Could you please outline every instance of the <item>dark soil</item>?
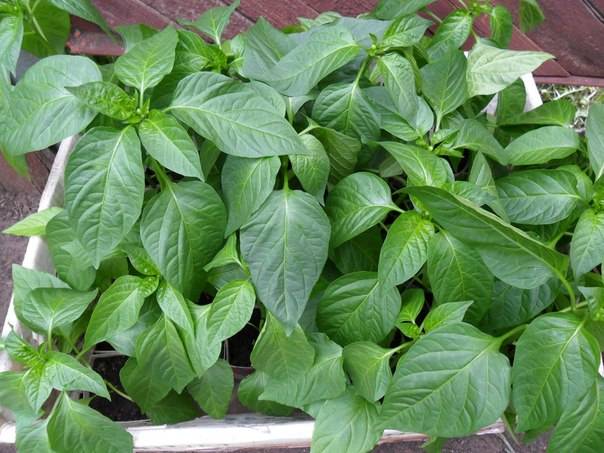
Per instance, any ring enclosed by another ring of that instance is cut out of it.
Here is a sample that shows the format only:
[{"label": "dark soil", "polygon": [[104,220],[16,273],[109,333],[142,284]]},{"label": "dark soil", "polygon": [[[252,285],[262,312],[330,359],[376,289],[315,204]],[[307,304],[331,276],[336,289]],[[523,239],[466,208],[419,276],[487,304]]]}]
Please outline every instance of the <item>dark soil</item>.
[{"label": "dark soil", "polygon": [[255,309],[249,323],[238,333],[228,340],[228,360],[230,364],[234,366],[245,367],[251,366],[250,357],[254,344],[259,334],[259,326],[261,318],[260,310]]}]

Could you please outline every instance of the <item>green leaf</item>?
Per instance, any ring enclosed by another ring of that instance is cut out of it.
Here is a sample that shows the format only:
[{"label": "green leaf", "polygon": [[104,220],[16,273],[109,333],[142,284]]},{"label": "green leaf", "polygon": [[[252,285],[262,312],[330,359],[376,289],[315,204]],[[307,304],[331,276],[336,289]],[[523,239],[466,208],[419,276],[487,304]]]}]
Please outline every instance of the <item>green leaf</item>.
[{"label": "green leaf", "polygon": [[575,228],[571,242],[570,251],[570,262],[576,278],[577,278],[590,271],[604,260],[604,212],[596,212],[592,209],[588,209],[582,213]]},{"label": "green leaf", "polygon": [[349,62],[358,55],[360,48],[349,31],[339,24],[316,27],[309,31],[302,42],[288,52],[275,63],[268,67],[260,67],[248,65],[244,65],[243,75],[248,78],[263,81],[281,93],[290,96],[298,96],[307,94],[322,79],[337,69]]},{"label": "green leaf", "polygon": [[259,397],[262,400],[270,400],[278,403],[303,409],[313,403],[338,397],[346,390],[347,378],[344,372],[343,365],[342,348],[328,338],[324,333],[313,333],[308,339],[315,351],[315,357],[314,362],[308,370],[291,379],[287,380],[267,374],[264,390]]},{"label": "green leaf", "polygon": [[328,181],[330,170],[330,160],[323,146],[319,140],[313,136],[308,134],[303,134],[300,138],[309,153],[310,154],[297,154],[289,157],[295,174],[305,191],[316,197],[319,202],[323,204],[324,193]]},{"label": "green leaf", "polygon": [[385,33],[380,45],[381,48],[402,48],[414,46],[420,42],[424,35],[427,29],[432,23],[432,22],[417,15],[403,15],[392,21]]},{"label": "green leaf", "polygon": [[24,372],[10,371],[5,371],[0,373],[0,403],[3,407],[11,411],[18,420],[30,420],[35,419],[38,415],[37,411],[32,407],[25,388]]},{"label": "green leaf", "polygon": [[418,97],[416,93],[415,78],[412,66],[407,59],[396,53],[389,53],[384,56],[379,58],[377,65],[377,69],[384,81],[384,85],[395,107],[403,118],[411,125],[415,125],[419,107]]},{"label": "green leaf", "polygon": [[58,276],[70,285],[73,289],[86,290],[94,283],[96,276],[96,271],[92,264],[92,261],[87,250],[76,236],[74,230],[73,225],[68,216],[66,210],[62,210],[49,221],[46,227],[46,240],[52,259],[53,264]]},{"label": "green leaf", "polygon": [[15,300],[15,310],[17,315],[22,322],[33,330],[44,335],[48,332],[68,325],[79,318],[84,312],[88,306],[97,295],[97,290],[86,292],[82,292],[66,288],[37,288],[30,292],[26,301],[19,301]]},{"label": "green leaf", "polygon": [[397,288],[380,284],[376,273],[368,272],[357,272],[344,275],[333,281],[326,289],[319,303],[317,315],[317,323],[320,329],[341,345],[345,345],[357,341],[371,341],[377,343],[383,340],[394,327],[401,305],[401,299]]},{"label": "green leaf", "polygon": [[140,144],[134,129],[130,126],[122,130],[100,127],[89,130],[79,141],[69,159],[65,172],[65,205],[70,219],[78,219],[73,224],[76,236],[86,246],[95,268],[99,266],[102,260],[110,254],[132,227],[140,215],[144,194],[144,170],[140,150]]},{"label": "green leaf", "polygon": [[47,429],[50,446],[55,451],[87,451],[97,453],[103,452],[108,453],[124,453],[133,450],[133,441],[131,435],[120,425],[80,402],[72,401],[64,392],[59,399],[58,405],[53,409],[49,419]]},{"label": "green leaf", "polygon": [[403,356],[398,365],[391,385],[386,393],[380,417],[384,427],[410,432],[420,432],[439,437],[456,437],[468,435],[496,421],[507,407],[510,393],[510,366],[507,357],[498,352],[500,341],[481,332],[473,326],[463,323],[455,323],[440,327],[423,337]]},{"label": "green leaf", "polygon": [[139,133],[140,139],[146,151],[162,165],[168,169],[184,176],[195,177],[203,181],[204,177],[202,172],[199,154],[196,146],[185,129],[171,116],[157,110],[153,110],[146,119],[142,121],[139,127]]},{"label": "green leaf", "polygon": [[421,268],[427,259],[428,243],[434,232],[434,228],[431,222],[423,218],[413,210],[401,214],[390,227],[380,253],[378,277],[383,286],[395,286],[404,283],[416,274]]},{"label": "green leaf", "polygon": [[474,301],[468,310],[468,319],[474,322],[480,320],[488,310],[494,281],[493,276],[482,260],[475,248],[459,240],[444,230],[433,237],[429,244],[428,251],[428,274],[431,284],[431,288],[437,303],[442,304],[449,302]]},{"label": "green leaf", "polygon": [[221,179],[225,202],[228,213],[228,220],[225,235],[231,234],[247,222],[250,218],[262,205],[274,189],[276,177],[281,166],[280,160],[276,157],[256,158],[245,158],[234,156],[228,156],[222,168]]},{"label": "green leaf", "polygon": [[523,32],[528,32],[535,28],[543,22],[545,18],[543,11],[541,9],[537,0],[520,0],[520,27]]},{"label": "green leaf", "polygon": [[192,300],[196,300],[202,282],[199,277],[204,267],[222,246],[226,221],[226,212],[221,199],[211,186],[199,181],[184,181],[177,183],[168,183],[162,192],[149,201],[144,210],[141,222],[141,239],[145,249],[165,279],[186,297]]},{"label": "green leaf", "polygon": [[15,446],[18,451],[33,451],[41,453],[52,453],[49,442],[47,430],[48,419],[41,420],[36,420],[30,423],[18,423],[16,434],[16,439]]},{"label": "green leaf", "polygon": [[330,85],[323,89],[315,101],[313,107],[312,116],[319,124],[339,131],[345,134],[359,138],[364,142],[375,140],[379,137],[379,118],[372,106],[365,97],[363,89],[359,87],[359,80],[352,83],[339,83]]},{"label": "green leaf", "polygon": [[155,86],[168,74],[172,71],[175,57],[175,49],[178,39],[178,35],[173,27],[168,27],[162,31],[142,41],[116,60],[114,67],[114,72],[118,79],[126,85],[137,89],[140,97],[142,98],[146,90]]},{"label": "green leaf", "polygon": [[602,449],[604,436],[604,381],[603,377],[598,377],[587,393],[578,401],[565,409],[560,420],[557,424],[552,437],[549,442],[548,451],[554,452],[569,453],[579,451],[589,453],[596,453]]},{"label": "green leaf", "polygon": [[1,119],[6,132],[3,137],[3,144],[9,154],[18,155],[45,148],[81,131],[92,121],[97,114],[64,88],[101,80],[101,74],[97,66],[87,58],[76,56],[54,56],[43,59],[29,69],[9,96],[11,114]]},{"label": "green leaf", "polygon": [[233,372],[227,361],[221,359],[203,374],[201,378],[196,379],[187,386],[187,390],[204,411],[213,418],[218,419],[224,418],[228,410],[234,386],[234,379]]},{"label": "green leaf", "polygon": [[159,320],[147,331],[139,337],[136,347],[136,356],[139,368],[151,374],[149,379],[158,383],[162,382],[179,393],[194,379],[195,375],[183,343],[175,326],[166,316],[161,316]]},{"label": "green leaf", "polygon": [[124,52],[127,52],[140,42],[152,36],[157,33],[156,29],[143,24],[130,24],[126,25],[122,25],[115,27],[116,30],[122,39],[122,43],[124,47]]},{"label": "green leaf", "polygon": [[332,247],[336,247],[365,231],[382,221],[391,210],[395,207],[392,201],[389,187],[382,179],[375,175],[367,172],[357,172],[341,180],[330,193],[326,205],[326,210],[333,227],[331,242]]},{"label": "green leaf", "polygon": [[334,249],[330,251],[330,258],[334,263],[340,272],[344,274],[360,271],[378,271],[378,263],[383,240],[380,231],[380,227],[374,227],[346,242]]},{"label": "green leaf", "polygon": [[465,148],[473,151],[480,152],[492,158],[498,162],[504,164],[506,163],[506,155],[505,151],[497,140],[489,130],[479,121],[472,119],[464,120],[452,144],[453,149]]},{"label": "green leaf", "polygon": [[[532,125],[544,125],[571,126],[574,122],[577,110],[574,104],[567,99],[559,99],[553,101],[547,102],[536,108],[527,112],[513,114],[502,118],[497,118],[498,125],[505,126],[529,124]],[[524,86],[522,83],[522,89],[524,92]],[[523,103],[521,108],[525,107]]]},{"label": "green leaf", "polygon": [[380,144],[393,157],[403,170],[407,176],[409,186],[431,186],[442,187],[445,183],[454,180],[453,172],[448,162],[425,149],[417,146],[405,144],[397,142],[380,142]]},{"label": "green leaf", "polygon": [[496,43],[499,48],[508,48],[513,34],[513,17],[509,9],[502,5],[496,5],[491,11],[489,16],[491,32],[491,40]]},{"label": "green leaf", "polygon": [[50,274],[26,268],[17,264],[13,264],[12,269],[13,293],[13,302],[15,306],[15,310],[18,311],[18,306],[24,306],[32,303],[30,294],[34,289],[41,288],[60,288],[69,289],[69,286],[61,280]]},{"label": "green leaf", "polygon": [[492,198],[489,203],[489,205],[494,212],[505,221],[509,221],[506,213],[499,199],[492,171],[488,161],[482,153],[477,152],[474,157],[468,178],[468,181],[483,189],[483,191],[487,192]]},{"label": "green leaf", "polygon": [[224,246],[204,268],[204,271],[209,272],[210,270],[233,264],[243,268],[239,255],[237,244],[237,234],[232,234],[227,239]]},{"label": "green leaf", "polygon": [[13,74],[15,73],[18,59],[20,54],[24,31],[23,26],[23,14],[19,11],[12,15],[3,15],[0,21],[0,67]]},{"label": "green leaf", "polygon": [[590,107],[588,116],[586,122],[586,134],[588,149],[589,160],[595,175],[595,180],[599,179],[604,172],[604,104],[599,104],[595,103]]},{"label": "green leaf", "polygon": [[65,53],[65,45],[70,33],[70,17],[68,13],[56,7],[49,1],[40,1],[35,8],[34,14],[26,14],[23,18],[23,34],[22,49],[40,58]]},{"label": "green leaf", "polygon": [[254,368],[259,371],[265,373],[269,376],[281,380],[288,381],[297,379],[298,375],[307,373],[313,365],[315,358],[315,351],[309,342],[303,330],[297,325],[288,336],[284,327],[274,316],[269,316],[266,321],[254,346],[251,356],[251,361]]},{"label": "green leaf", "polygon": [[544,62],[554,57],[550,54],[542,52],[526,51],[516,51],[492,47],[482,42],[478,42],[471,51],[468,57],[468,64],[466,74],[470,96],[494,94],[511,84],[518,78],[535,70]]},{"label": "green leaf", "polygon": [[454,111],[465,102],[468,96],[465,76],[466,70],[466,58],[461,51],[454,50],[445,54],[441,57],[422,67],[420,71],[422,91],[424,95],[430,103],[437,115],[437,123],[440,124],[441,119],[447,114]]},{"label": "green leaf", "polygon": [[275,107],[248,86],[222,75],[208,72],[199,72],[186,77],[178,84],[169,110],[180,120],[194,129],[197,133],[213,142],[223,152],[242,157],[260,157],[290,154],[305,153],[304,148],[297,134],[291,125],[276,111]]},{"label": "green leaf", "polygon": [[390,359],[397,349],[386,349],[370,342],[356,342],[345,345],[344,352],[344,366],[353,383],[355,390],[364,398],[370,402],[375,402],[382,398],[386,392],[392,378],[392,373],[390,367]]},{"label": "green leaf", "polygon": [[329,220],[316,200],[310,195],[300,191],[285,190],[273,192],[261,208],[241,230],[241,250],[243,258],[249,266],[253,283],[258,293],[259,298],[267,308],[285,327],[289,333],[295,326],[303,312],[313,287],[318,280],[327,259],[330,233],[331,229]]},{"label": "green leaf", "polygon": [[395,17],[408,15],[416,12],[422,9],[431,3],[432,3],[436,0],[410,0],[403,2],[396,0],[380,0],[372,13],[379,19],[392,19]]},{"label": "green leaf", "polygon": [[336,399],[326,401],[320,408],[316,418],[311,445],[311,453],[338,453],[346,451],[348,453],[364,453],[370,451],[380,438],[382,431],[377,425],[379,409],[377,405],[366,400],[348,390],[344,395]]},{"label": "green leaf", "polygon": [[[158,374],[155,369],[148,369],[143,366],[138,364],[137,360],[130,357],[120,371],[120,381],[127,393],[145,413],[150,412],[155,408],[159,402],[169,394],[171,390],[171,382],[163,378],[160,371]],[[143,335],[147,333],[143,331]]]},{"label": "green leaf", "polygon": [[260,400],[259,396],[263,393],[268,377],[265,373],[256,371],[243,379],[239,385],[238,390],[238,399],[243,405],[253,411],[269,415],[280,416],[287,416],[291,414],[294,409],[268,400]]},{"label": "green leaf", "polygon": [[565,408],[584,395],[595,382],[600,361],[600,353],[597,341],[586,329],[584,323],[572,313],[553,313],[541,316],[532,322],[517,342],[512,376],[513,388],[513,403],[518,415],[518,431],[524,431],[548,427],[556,422]]},{"label": "green leaf", "polygon": [[460,302],[450,302],[439,305],[431,309],[423,322],[423,326],[426,333],[430,332],[442,326],[460,322],[463,320],[468,309],[473,303],[472,301],[464,301]]},{"label": "green leaf", "polygon": [[407,322],[414,323],[419,315],[425,303],[425,295],[423,290],[418,288],[405,289],[401,295],[402,307],[397,317],[397,323],[403,323]]},{"label": "green leaf", "polygon": [[75,87],[68,88],[68,91],[74,95],[90,108],[104,115],[123,121],[125,121],[136,113],[137,101],[118,86],[109,82],[100,81],[96,82],[91,82]]},{"label": "green leaf", "polygon": [[[547,247],[522,231],[507,224],[494,215],[458,197],[440,189],[428,187],[415,187],[407,189],[410,194],[419,199],[434,218],[452,236],[476,248],[492,273],[500,279],[513,286],[529,289],[539,286],[553,276],[557,278],[565,274],[568,262],[565,256]],[[526,273],[525,269],[531,269],[530,274]]]},{"label": "green leaf", "polygon": [[103,17],[90,0],[48,0],[55,6],[73,15],[77,16],[100,26],[106,34],[112,35],[111,34],[109,27]]},{"label": "green leaf", "polygon": [[156,297],[159,306],[164,315],[177,326],[189,335],[194,335],[195,325],[189,307],[189,303],[180,292],[164,281],[162,281],[157,290]]},{"label": "green leaf", "polygon": [[[517,80],[497,94],[497,104],[495,116],[498,124],[503,124],[507,121],[514,121],[525,114],[526,97],[527,97],[525,85],[522,79],[517,79]],[[551,104],[553,102],[547,102],[545,105]]]},{"label": "green leaf", "polygon": [[443,19],[431,40],[427,52],[430,60],[434,61],[442,57],[453,50],[460,48],[468,39],[472,30],[473,22],[473,15],[464,9],[457,9]]},{"label": "green leaf", "polygon": [[526,133],[514,140],[505,148],[504,155],[504,159],[507,164],[514,165],[528,165],[543,164],[552,160],[564,158],[576,152],[580,145],[579,138],[576,132],[569,128],[557,126],[546,126]]},{"label": "green leaf", "polygon": [[506,330],[529,321],[552,304],[558,294],[560,285],[557,280],[552,279],[534,289],[525,289],[517,288],[496,280],[493,290],[492,302],[488,312],[482,320],[480,324],[483,329],[489,332],[502,333]]},{"label": "green leaf", "polygon": [[63,391],[73,391],[78,390],[91,392],[106,399],[110,399],[109,393],[102,377],[91,369],[83,365],[72,356],[59,352],[50,352],[45,358],[47,361],[45,365],[44,376],[54,388]]},{"label": "green leaf", "polygon": [[95,307],[90,319],[86,333],[84,350],[90,349],[93,345],[101,342],[132,327],[137,322],[141,308],[146,297],[150,295],[155,289],[158,281],[154,278],[143,278],[127,275],[119,278],[103,293]]},{"label": "green leaf", "polygon": [[571,214],[581,199],[576,190],[576,178],[569,172],[562,170],[528,170],[514,173],[508,176],[498,179],[496,183],[500,201],[510,220],[515,223],[535,225],[552,224],[563,220]]},{"label": "green leaf", "polygon": [[139,336],[153,325],[157,320],[161,314],[161,311],[157,305],[149,304],[145,307],[144,305],[135,324],[128,329],[122,332],[114,332],[106,341],[111,344],[115,350],[127,356],[131,357],[135,356],[136,342]]},{"label": "green leaf", "polygon": [[240,0],[235,0],[229,5],[210,8],[205,11],[194,21],[182,21],[182,23],[191,25],[213,39],[217,44],[221,44],[221,37],[230,20],[231,16],[240,3]]},{"label": "green leaf", "polygon": [[322,127],[315,127],[311,132],[323,145],[329,159],[331,167],[330,179],[336,182],[347,176],[353,172],[356,166],[361,148],[361,143],[356,138],[348,136],[336,130]]},{"label": "green leaf", "polygon": [[2,233],[17,236],[24,236],[28,237],[33,236],[44,236],[46,233],[46,227],[48,223],[53,217],[62,212],[62,208],[52,207],[47,209],[33,213],[2,231]]}]

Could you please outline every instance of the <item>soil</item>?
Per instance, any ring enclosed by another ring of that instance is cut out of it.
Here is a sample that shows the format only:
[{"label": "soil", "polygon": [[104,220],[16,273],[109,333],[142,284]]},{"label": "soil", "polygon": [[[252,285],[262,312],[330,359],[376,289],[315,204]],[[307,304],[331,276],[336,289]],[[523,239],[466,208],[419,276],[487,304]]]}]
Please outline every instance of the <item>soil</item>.
[{"label": "soil", "polygon": [[[545,452],[547,447],[547,436],[544,436],[530,446],[516,446],[508,435],[494,435],[476,436],[448,441],[443,449],[444,453],[530,453]],[[0,287],[0,325],[2,324],[10,299],[12,289],[11,278],[11,265],[22,261],[28,238],[18,238],[0,234],[0,276],[2,283]],[[28,193],[7,192],[0,189],[0,231],[36,210],[40,194],[36,192]],[[229,345],[229,357],[232,364],[242,367],[249,366],[249,356],[253,343],[257,337],[259,314],[255,312],[250,324],[239,334],[232,339]],[[139,411],[127,400],[112,392],[112,404],[101,398],[94,398],[92,406],[116,420],[129,420],[143,418]],[[109,359],[98,359],[93,367],[120,389],[119,378],[119,371],[125,362],[125,358],[113,358]],[[423,451],[420,442],[387,444],[376,447],[375,453],[418,453]],[[291,449],[251,449],[237,450],[237,453],[306,453],[310,450],[306,448],[293,448]],[[0,445],[0,453],[15,453],[14,448],[10,446]],[[240,379],[247,373],[246,369],[241,369],[242,375]],[[240,348],[232,348],[235,343]]]}]

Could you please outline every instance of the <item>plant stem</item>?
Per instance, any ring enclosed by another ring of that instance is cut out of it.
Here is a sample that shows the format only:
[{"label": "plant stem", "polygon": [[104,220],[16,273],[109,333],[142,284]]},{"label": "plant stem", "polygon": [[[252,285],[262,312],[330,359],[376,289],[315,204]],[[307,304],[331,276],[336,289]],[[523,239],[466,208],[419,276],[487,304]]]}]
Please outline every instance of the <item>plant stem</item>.
[{"label": "plant stem", "polygon": [[283,189],[286,191],[290,190],[289,189],[289,180],[288,167],[289,161],[287,157],[288,156],[284,156],[282,160],[283,183]]},{"label": "plant stem", "polygon": [[126,394],[115,387],[112,383],[107,380],[105,380],[106,385],[115,393],[117,394],[123,398],[128,400],[132,402],[134,402],[133,399]]},{"label": "plant stem", "polygon": [[162,190],[169,186],[171,181],[165,172],[157,162],[155,159],[150,159],[150,164],[149,162],[150,167],[155,174],[160,184]]},{"label": "plant stem", "polygon": [[575,305],[574,307],[572,306],[567,307],[560,310],[558,312],[562,313],[563,312],[575,311],[585,307],[588,306],[588,301],[584,301]]},{"label": "plant stem", "polygon": [[559,279],[565,288],[568,293],[570,301],[571,308],[574,313],[577,310],[576,297],[575,293],[572,287],[568,281],[561,273],[557,272],[557,275]]},{"label": "plant stem", "polygon": [[409,341],[402,344],[397,347],[392,349],[391,352],[392,354],[403,351],[403,350],[407,349],[412,346],[415,342],[416,341]]},{"label": "plant stem", "polygon": [[498,337],[497,338],[499,345],[500,345],[508,339],[511,338],[524,331],[528,325],[529,324],[523,324],[519,326],[518,326],[504,334]]}]

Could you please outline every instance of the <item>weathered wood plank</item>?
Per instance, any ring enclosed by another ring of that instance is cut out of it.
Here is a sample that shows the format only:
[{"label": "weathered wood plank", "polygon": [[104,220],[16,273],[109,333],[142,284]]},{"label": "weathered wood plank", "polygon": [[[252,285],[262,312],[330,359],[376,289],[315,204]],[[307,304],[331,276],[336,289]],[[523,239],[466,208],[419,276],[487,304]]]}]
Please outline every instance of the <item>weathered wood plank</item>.
[{"label": "weathered wood plank", "polygon": [[45,186],[48,175],[54,159],[54,153],[48,150],[44,150],[36,153],[30,153],[26,156],[29,168],[30,175],[29,179],[23,177],[16,173],[8,164],[3,157],[0,156],[0,190],[14,192],[25,191],[29,192],[33,191],[37,192],[41,192]]}]

